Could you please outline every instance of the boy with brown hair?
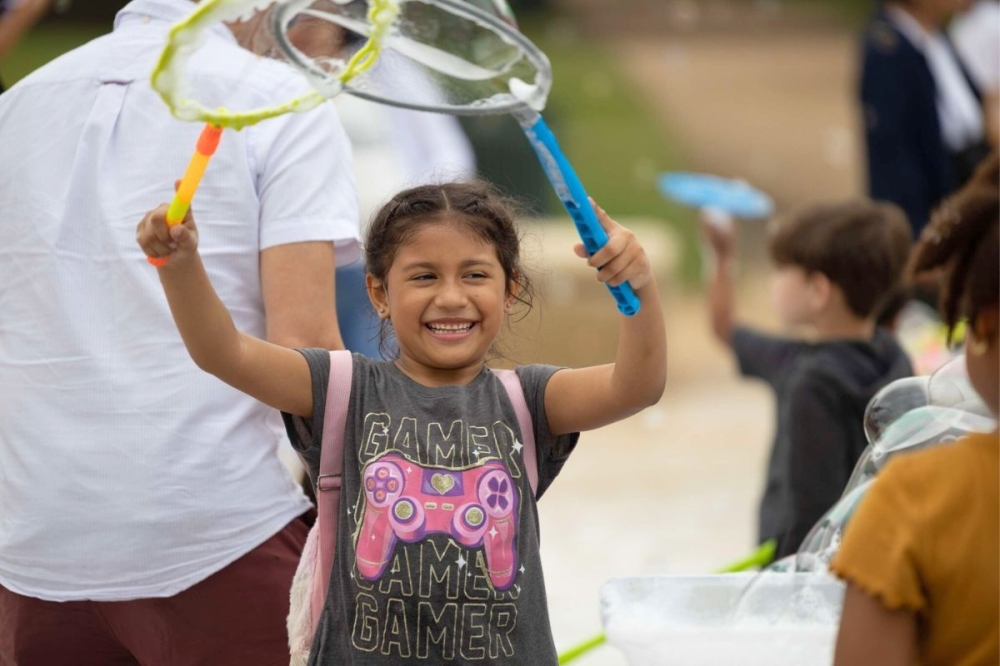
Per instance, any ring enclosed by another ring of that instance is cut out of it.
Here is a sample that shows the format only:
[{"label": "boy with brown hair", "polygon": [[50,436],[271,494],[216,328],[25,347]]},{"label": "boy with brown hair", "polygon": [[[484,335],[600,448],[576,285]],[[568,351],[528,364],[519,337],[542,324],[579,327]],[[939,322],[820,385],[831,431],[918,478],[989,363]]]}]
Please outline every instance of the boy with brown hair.
[{"label": "boy with brown hair", "polygon": [[742,375],[767,381],[776,395],[776,430],[759,517],[759,540],[778,540],[776,559],[795,553],[808,532],[839,497],[866,444],[862,416],[871,397],[886,384],[913,373],[907,356],[889,333],[876,326],[877,315],[899,285],[911,245],[911,231],[904,212],[895,205],[862,200],[844,202],[807,206],[772,222],[768,231],[769,252],[775,267],[771,288],[772,306],[783,329],[799,332],[799,337],[777,337],[734,323],[733,267],[736,245],[732,227],[704,222],[703,229],[715,259],[709,282],[711,323],[715,336],[734,351]]}]

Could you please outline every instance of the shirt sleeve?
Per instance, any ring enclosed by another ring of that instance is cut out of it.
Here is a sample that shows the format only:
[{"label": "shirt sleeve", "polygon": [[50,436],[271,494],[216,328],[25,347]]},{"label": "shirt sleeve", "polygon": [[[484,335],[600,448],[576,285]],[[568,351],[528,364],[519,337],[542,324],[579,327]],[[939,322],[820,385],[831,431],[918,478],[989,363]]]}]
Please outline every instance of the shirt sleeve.
[{"label": "shirt sleeve", "polygon": [[328,350],[315,348],[297,350],[305,357],[309,367],[312,383],[313,401],[314,407],[313,416],[309,419],[283,412],[281,414],[289,439],[293,447],[300,455],[305,463],[310,477],[314,483],[318,475],[327,391],[331,366]]},{"label": "shirt sleeve", "polygon": [[921,492],[919,480],[913,478],[905,455],[891,461],[874,482],[845,530],[843,542],[831,565],[831,571],[839,577],[853,584],[881,602],[888,610],[907,609],[915,613],[923,611],[928,602],[921,582],[922,558],[918,521],[921,511],[918,502]]},{"label": "shirt sleeve", "polygon": [[260,198],[260,249],[286,244],[311,241],[332,241],[336,244],[338,266],[355,261],[359,255],[359,208],[353,172],[350,144],[332,104],[323,104],[305,113],[293,113],[246,129],[252,136],[253,161],[256,165],[257,191]]},{"label": "shirt sleeve", "polygon": [[747,327],[737,326],[733,332],[731,344],[738,363],[740,373],[744,376],[761,379],[774,386],[778,378],[787,373],[790,363],[802,348],[804,343],[765,334]]},{"label": "shirt sleeve", "polygon": [[526,401],[532,420],[537,452],[538,474],[538,486],[536,490],[536,498],[540,498],[552,483],[575,448],[579,439],[579,433],[570,433],[554,438],[549,429],[544,401],[545,389],[550,378],[562,368],[548,365],[530,365],[517,368],[517,373],[522,385]]}]

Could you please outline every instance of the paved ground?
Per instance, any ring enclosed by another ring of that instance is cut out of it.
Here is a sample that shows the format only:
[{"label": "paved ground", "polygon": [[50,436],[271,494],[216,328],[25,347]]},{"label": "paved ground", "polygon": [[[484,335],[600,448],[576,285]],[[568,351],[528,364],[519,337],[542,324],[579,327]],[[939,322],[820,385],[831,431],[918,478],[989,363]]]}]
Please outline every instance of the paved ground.
[{"label": "paved ground", "polygon": [[[739,558],[754,545],[754,515],[769,442],[772,400],[764,387],[737,380],[729,356],[710,337],[702,301],[689,295],[668,294],[669,387],[660,404],[626,421],[584,435],[573,458],[540,504],[542,547],[554,631],[559,649],[565,649],[600,631],[599,588],[609,578],[664,573],[702,573]],[[603,308],[603,320],[614,303],[598,288],[586,315],[549,311],[547,315],[567,323],[559,328],[584,327],[589,314]],[[611,648],[601,648],[579,664],[624,664],[622,658]],[[763,311],[759,292],[743,294],[750,310]],[[603,339],[603,347],[613,348],[614,330],[599,328],[594,334]]]},{"label": "paved ground", "polygon": [[[599,587],[611,577],[664,573],[703,573],[741,556],[753,546],[754,518],[771,432],[772,402],[764,388],[736,380],[729,356],[710,339],[700,294],[667,289],[671,373],[667,393],[658,406],[622,423],[585,435],[576,454],[540,506],[543,554],[556,641],[562,650],[600,631]],[[691,155],[693,168],[744,178],[770,191],[781,209],[805,201],[848,196],[859,191],[858,147],[852,104],[854,36],[845,30],[799,21],[783,24],[770,18],[744,17],[751,30],[735,30],[740,15],[726,12],[726,3],[707,3],[699,16],[716,13],[707,23],[678,25],[676,11],[690,10],[693,3],[631,1],[642,8],[627,26],[643,25],[626,43],[607,11],[608,4],[583,0],[563,0],[589,11],[590,25],[606,30],[604,42]],[[567,363],[604,361],[614,344],[614,326],[606,312],[610,305],[580,282],[565,278],[555,259],[546,259],[548,301],[541,324],[526,322],[530,337],[542,346],[544,357]],[[740,310],[757,323],[769,324],[763,275],[760,227],[745,226]],[[624,658],[607,646],[576,662],[584,666],[625,664]],[[547,250],[559,245],[545,240]]]}]

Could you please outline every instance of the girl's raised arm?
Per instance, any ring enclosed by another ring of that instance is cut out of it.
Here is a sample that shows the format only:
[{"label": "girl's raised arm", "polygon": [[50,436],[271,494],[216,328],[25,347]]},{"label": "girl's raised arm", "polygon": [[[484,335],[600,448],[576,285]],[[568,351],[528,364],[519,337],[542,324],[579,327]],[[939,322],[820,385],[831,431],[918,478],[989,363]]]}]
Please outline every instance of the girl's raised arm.
[{"label": "girl's raised arm", "polygon": [[[652,270],[644,250],[633,233],[610,218],[604,210],[595,206],[599,218],[609,237],[608,243],[587,261],[598,270],[598,280],[613,285],[629,282],[640,301],[640,310],[635,316],[621,318],[618,348],[614,364],[559,371],[553,375],[546,388],[545,404],[550,430],[555,435],[594,429],[628,417],[658,402],[663,393],[666,377],[666,333],[660,298]],[[586,257],[583,246],[578,244],[576,251],[579,256]]]},{"label": "girl's raised arm", "polygon": [[279,410],[305,417],[312,417],[313,405],[310,371],[305,358],[297,351],[266,342],[237,330],[227,309],[212,286],[197,250],[198,232],[190,209],[182,224],[170,227],[166,223],[167,205],[162,205],[146,214],[137,229],[137,241],[147,256],[167,260],[157,270],[175,322],[185,345],[198,367],[212,374],[233,387]]}]

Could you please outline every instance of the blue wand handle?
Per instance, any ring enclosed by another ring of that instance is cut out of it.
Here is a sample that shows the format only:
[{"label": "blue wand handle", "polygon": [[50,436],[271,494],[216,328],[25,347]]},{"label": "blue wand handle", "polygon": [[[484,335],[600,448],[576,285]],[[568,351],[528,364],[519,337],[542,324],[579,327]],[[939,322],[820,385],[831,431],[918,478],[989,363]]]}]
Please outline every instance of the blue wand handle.
[{"label": "blue wand handle", "polygon": [[[588,254],[593,255],[607,243],[608,237],[599,221],[582,184],[541,115],[531,110],[525,110],[514,113],[534,149],[547,176],[560,199],[573,220]],[[630,285],[626,282],[618,286],[606,285],[616,301],[619,311],[628,317],[636,314],[640,308],[640,302]]]}]

